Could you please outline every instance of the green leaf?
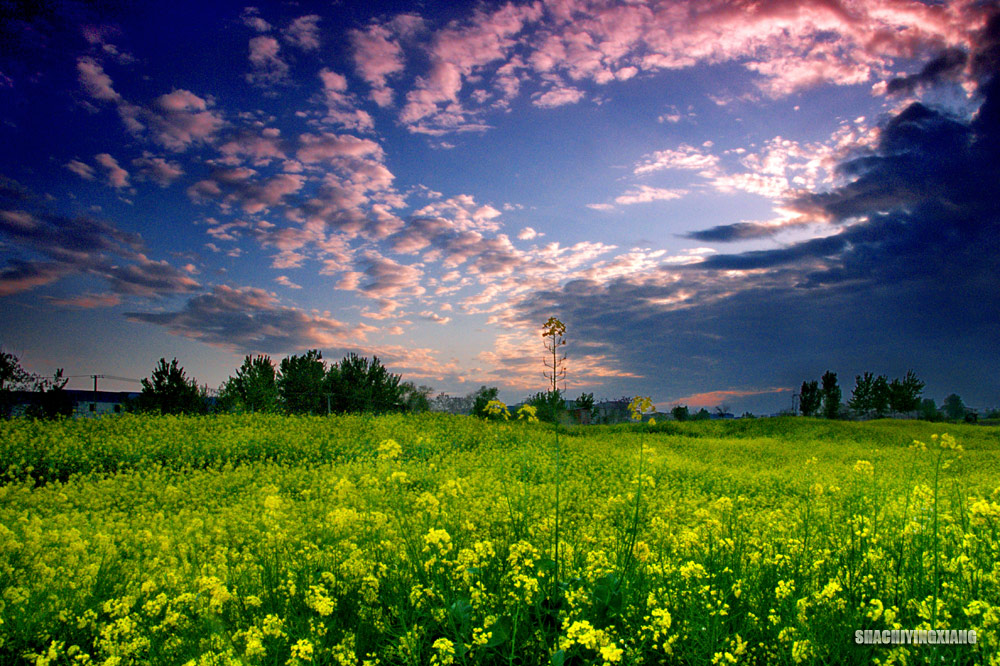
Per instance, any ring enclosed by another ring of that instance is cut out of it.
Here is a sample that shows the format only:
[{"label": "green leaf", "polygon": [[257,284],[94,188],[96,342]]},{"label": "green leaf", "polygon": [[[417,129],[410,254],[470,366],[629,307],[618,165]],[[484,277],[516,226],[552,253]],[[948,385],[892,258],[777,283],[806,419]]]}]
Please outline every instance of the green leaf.
[{"label": "green leaf", "polygon": [[495,623],[490,627],[491,637],[485,647],[489,648],[501,645],[509,639],[511,634],[512,622],[509,616],[504,615]]},{"label": "green leaf", "polygon": [[470,626],[473,609],[471,605],[467,600],[460,599],[451,604],[449,610],[455,624],[464,631]]}]

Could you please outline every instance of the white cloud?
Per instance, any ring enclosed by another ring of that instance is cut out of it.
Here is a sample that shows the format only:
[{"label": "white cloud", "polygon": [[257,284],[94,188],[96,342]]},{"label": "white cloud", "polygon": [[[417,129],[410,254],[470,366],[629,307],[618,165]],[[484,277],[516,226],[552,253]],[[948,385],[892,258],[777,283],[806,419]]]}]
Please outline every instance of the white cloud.
[{"label": "white cloud", "polygon": [[552,108],[565,105],[578,103],[586,94],[579,89],[567,86],[554,88],[542,93],[536,93],[533,97],[532,103],[536,106],[543,108]]},{"label": "white cloud", "polygon": [[642,203],[648,203],[656,201],[666,201],[680,198],[687,194],[687,190],[676,189],[656,188],[643,185],[640,185],[615,198],[615,203],[622,205],[630,205]]}]

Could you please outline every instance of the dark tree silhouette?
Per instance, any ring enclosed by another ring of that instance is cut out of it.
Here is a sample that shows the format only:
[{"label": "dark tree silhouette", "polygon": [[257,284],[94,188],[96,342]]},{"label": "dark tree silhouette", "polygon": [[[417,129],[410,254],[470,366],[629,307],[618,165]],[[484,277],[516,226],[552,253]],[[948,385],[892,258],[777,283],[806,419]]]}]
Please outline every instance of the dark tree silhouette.
[{"label": "dark tree silhouette", "polygon": [[338,363],[331,366],[326,376],[325,385],[331,396],[333,410],[339,412],[376,412],[401,411],[404,407],[400,375],[391,373],[383,366],[376,356],[371,360],[352,353],[345,357]]},{"label": "dark tree silhouette", "polygon": [[822,400],[818,381],[804,381],[800,389],[799,409],[802,414],[807,417],[816,415],[821,406]]},{"label": "dark tree silhouette", "polygon": [[6,418],[10,416],[13,405],[12,391],[27,389],[32,377],[20,364],[18,357],[13,354],[0,350],[0,417]]},{"label": "dark tree silhouette", "polygon": [[63,368],[58,368],[52,379],[41,379],[36,382],[34,388],[36,395],[35,402],[28,408],[28,415],[33,417],[49,419],[72,416],[74,409],[74,401],[65,389],[69,379],[63,376]]},{"label": "dark tree silhouette", "polygon": [[277,386],[282,405],[287,412],[297,414],[314,414],[327,413],[326,395],[326,381],[327,369],[320,350],[310,350],[304,354],[289,356],[282,360],[279,367],[279,376],[277,380]]},{"label": "dark tree silhouette", "polygon": [[141,411],[165,414],[183,414],[204,413],[207,409],[206,396],[199,388],[195,379],[187,376],[175,357],[169,364],[162,357],[150,376],[150,378],[141,380],[142,390],[137,400],[137,408]]},{"label": "dark tree silhouette", "polygon": [[839,415],[842,394],[837,382],[837,374],[828,370],[821,378],[822,387],[823,409],[824,416],[831,419],[836,419]]},{"label": "dark tree silhouette", "polygon": [[486,418],[487,414],[486,407],[489,401],[498,399],[499,390],[498,387],[487,387],[484,385],[473,394],[472,415],[482,418]]},{"label": "dark tree silhouette", "polygon": [[950,420],[957,421],[961,421],[965,419],[967,410],[965,405],[961,397],[953,393],[946,397],[942,407],[945,417]]},{"label": "dark tree silhouette", "polygon": [[865,372],[864,375],[860,375],[856,376],[856,383],[849,401],[848,406],[860,416],[866,416],[872,411],[873,405],[872,399],[875,380],[874,375],[870,372]]},{"label": "dark tree silhouette", "polygon": [[273,412],[279,408],[279,396],[276,369],[271,359],[266,354],[253,357],[247,355],[235,376],[229,378],[221,388],[219,398],[225,409],[229,410],[259,412]]},{"label": "dark tree silhouette", "polygon": [[902,380],[894,379],[889,386],[889,398],[891,411],[898,413],[908,413],[916,411],[920,407],[922,391],[925,385],[923,381],[919,380],[912,370],[908,370]]}]

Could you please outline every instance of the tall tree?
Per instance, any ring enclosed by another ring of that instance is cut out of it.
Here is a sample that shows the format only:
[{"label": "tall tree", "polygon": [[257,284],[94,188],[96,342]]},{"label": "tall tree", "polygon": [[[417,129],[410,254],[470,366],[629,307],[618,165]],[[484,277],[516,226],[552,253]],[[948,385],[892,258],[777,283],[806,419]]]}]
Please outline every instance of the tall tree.
[{"label": "tall tree", "polygon": [[496,387],[487,387],[484,385],[472,395],[473,401],[471,411],[471,415],[486,419],[487,413],[486,409],[489,402],[498,399],[499,389]]},{"label": "tall tree", "polygon": [[897,413],[908,413],[916,411],[921,406],[921,395],[925,385],[923,381],[919,380],[912,370],[908,370],[902,380],[895,379],[889,384],[890,402],[890,409]]},{"label": "tall tree", "polygon": [[828,370],[821,378],[822,388],[823,408],[823,412],[826,417],[832,419],[838,418],[839,414],[842,394],[839,386],[837,382],[837,374]]},{"label": "tall tree", "polygon": [[526,403],[536,408],[536,416],[540,421],[552,423],[558,423],[562,414],[565,410],[565,402],[561,394],[561,390],[557,390],[537,393],[529,398]]},{"label": "tall tree", "polygon": [[137,406],[140,411],[155,412],[163,414],[204,413],[207,409],[206,395],[199,388],[195,379],[187,376],[175,357],[169,364],[162,357],[149,378],[141,380],[142,390],[137,400]]},{"label": "tall tree", "polygon": [[799,409],[803,416],[813,416],[819,411],[822,400],[818,381],[814,380],[812,381],[804,381],[800,389]]},{"label": "tall tree", "polygon": [[566,370],[565,366],[566,354],[561,348],[566,345],[565,335],[566,327],[560,320],[552,316],[542,325],[542,335],[547,354],[545,360],[546,370],[543,374],[550,382],[550,391],[554,393],[559,389],[558,382],[565,382]]},{"label": "tall tree", "polygon": [[890,404],[890,393],[889,384],[885,375],[879,375],[875,380],[872,386],[871,397],[871,408],[876,418],[882,418],[886,416],[889,410]]},{"label": "tall tree", "polygon": [[863,376],[861,375],[856,376],[856,383],[849,401],[847,405],[860,416],[865,417],[872,411],[873,405],[872,399],[875,380],[874,375],[870,372],[865,372]]},{"label": "tall tree", "polygon": [[310,350],[304,354],[285,357],[280,363],[277,383],[278,393],[286,412],[298,414],[315,414],[326,413],[327,409],[326,365],[319,350]]},{"label": "tall tree", "polygon": [[595,407],[594,393],[582,393],[580,397],[575,402],[577,408],[585,411],[588,423],[593,423],[597,416],[597,411]]},{"label": "tall tree", "polygon": [[74,402],[65,389],[69,379],[64,377],[64,369],[58,368],[52,379],[40,379],[36,381],[34,388],[36,395],[36,402],[29,407],[28,415],[48,419],[72,416],[74,409]]},{"label": "tall tree", "polygon": [[13,406],[13,399],[12,392],[18,390],[24,390],[28,388],[32,379],[32,375],[23,369],[17,356],[11,353],[0,350],[0,417],[9,417]]},{"label": "tall tree", "polygon": [[398,411],[404,408],[400,384],[401,376],[389,372],[375,356],[372,360],[351,353],[339,362],[331,366],[326,378],[326,385],[331,396],[333,409],[338,412],[377,412]]},{"label": "tall tree", "polygon": [[228,409],[245,410],[253,412],[272,412],[277,410],[279,405],[279,396],[277,380],[277,372],[271,359],[266,354],[253,357],[247,355],[235,376],[227,380],[220,392],[220,399]]},{"label": "tall tree", "polygon": [[938,409],[933,399],[929,398],[923,398],[918,406],[918,419],[929,421],[939,421],[941,418],[941,413]]},{"label": "tall tree", "polygon": [[961,397],[953,393],[946,397],[943,404],[942,409],[946,418],[955,421],[961,421],[965,419],[967,410],[965,405]]}]

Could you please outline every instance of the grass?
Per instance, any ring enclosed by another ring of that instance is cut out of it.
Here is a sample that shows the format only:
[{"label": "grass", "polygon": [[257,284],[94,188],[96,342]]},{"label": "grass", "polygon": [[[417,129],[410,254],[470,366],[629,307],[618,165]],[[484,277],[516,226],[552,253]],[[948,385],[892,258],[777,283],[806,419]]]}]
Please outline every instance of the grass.
[{"label": "grass", "polygon": [[[543,424],[493,423],[444,415],[310,418],[253,415],[203,418],[133,417],[57,422],[0,421],[0,663],[77,664],[407,664],[908,663],[997,663],[1000,610],[1000,429],[900,421],[845,423],[790,418],[568,429],[558,432]],[[857,645],[856,629],[976,629],[976,645]],[[947,431],[964,450],[940,446]]]}]

